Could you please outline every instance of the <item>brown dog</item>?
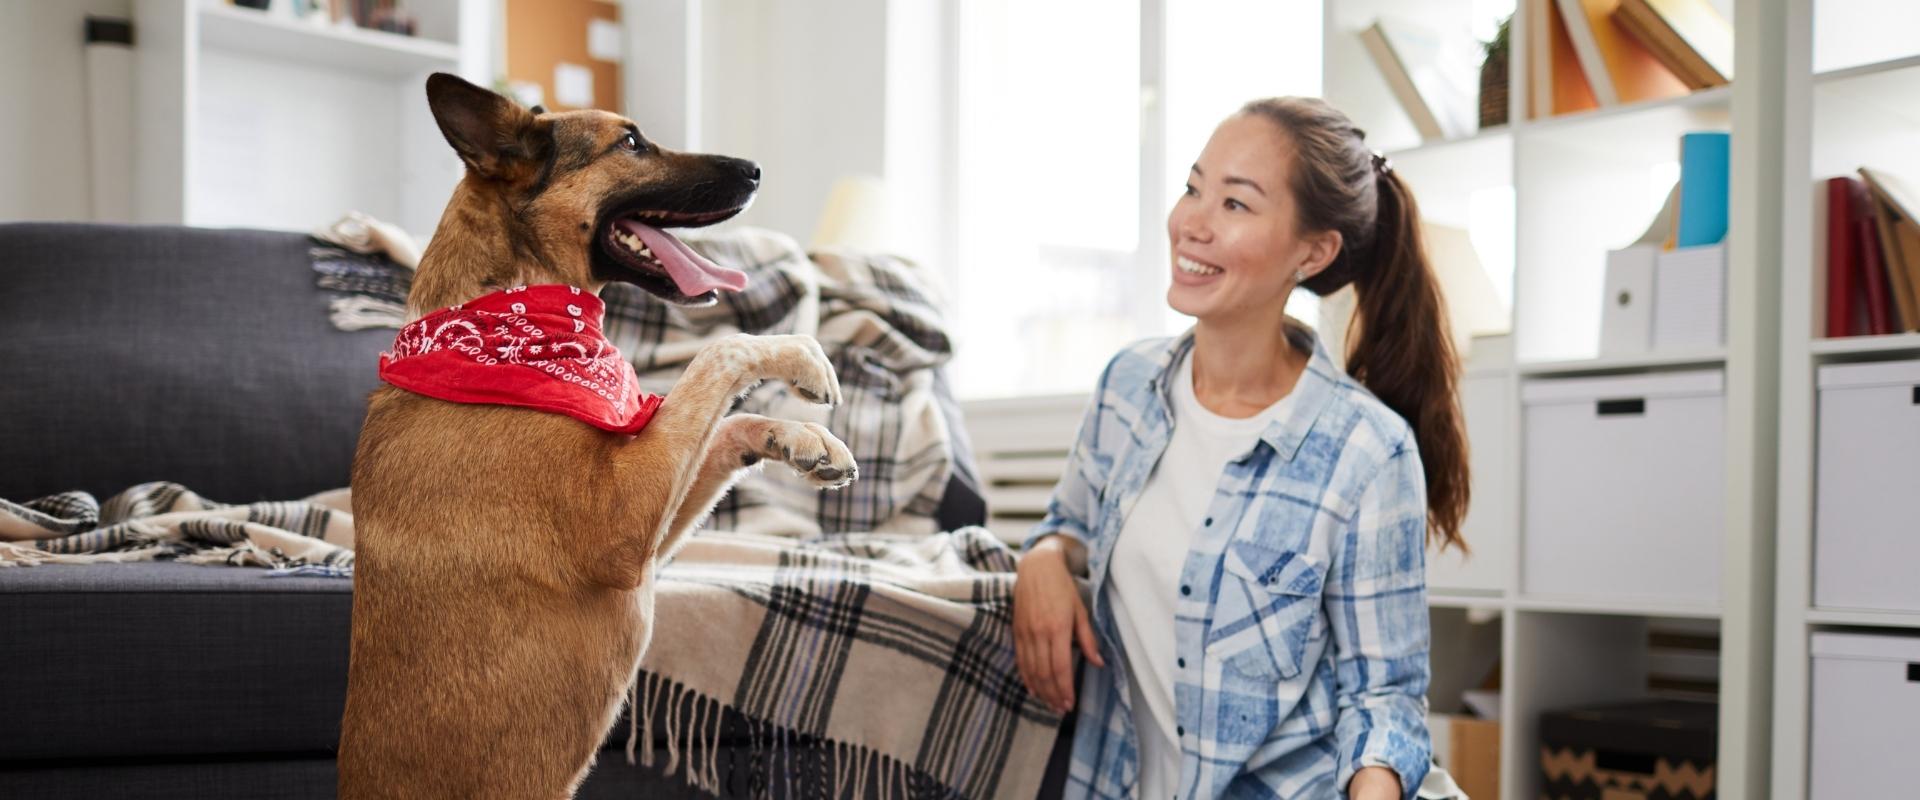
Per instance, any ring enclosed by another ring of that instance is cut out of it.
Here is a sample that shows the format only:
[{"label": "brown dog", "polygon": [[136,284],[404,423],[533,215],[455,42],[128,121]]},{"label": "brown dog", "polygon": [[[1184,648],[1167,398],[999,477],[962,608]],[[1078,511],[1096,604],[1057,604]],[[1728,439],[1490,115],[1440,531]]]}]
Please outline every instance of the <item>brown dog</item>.
[{"label": "brown dog", "polygon": [[[563,415],[507,406],[451,403],[385,386],[373,393],[351,476],[358,552],[349,683],[338,760],[341,798],[567,798],[582,780],[615,717],[651,634],[653,573],[745,469],[763,459],[782,460],[823,488],[846,485],[856,470],[846,447],[821,426],[724,413],[733,399],[764,378],[783,380],[808,399],[838,402],[838,382],[818,342],[807,337],[735,335],[701,351],[638,436],[612,434]],[[629,281],[676,304],[714,302],[712,291],[689,297],[662,262],[624,233],[646,222],[658,250],[658,225],[707,225],[738,214],[758,187],[759,169],[747,160],[667,152],[646,142],[632,122],[607,112],[540,113],[447,74],[428,79],[427,98],[441,129],[468,167],[418,268],[408,304],[413,317],[518,284],[570,284],[596,292],[610,280]]]}]

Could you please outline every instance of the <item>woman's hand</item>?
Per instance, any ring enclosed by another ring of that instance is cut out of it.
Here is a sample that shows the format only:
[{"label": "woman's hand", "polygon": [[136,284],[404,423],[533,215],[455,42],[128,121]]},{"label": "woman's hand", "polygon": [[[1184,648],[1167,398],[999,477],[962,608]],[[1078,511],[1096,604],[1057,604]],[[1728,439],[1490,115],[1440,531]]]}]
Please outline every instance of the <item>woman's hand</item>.
[{"label": "woman's hand", "polygon": [[1072,649],[1076,639],[1087,660],[1104,667],[1090,623],[1089,617],[1070,570],[1067,546],[1057,535],[1041,539],[1019,561],[1014,596],[1013,621],[1018,669],[1030,692],[1063,716],[1074,706]]},{"label": "woman's hand", "polygon": [[1370,766],[1359,769],[1349,783],[1348,796],[1351,800],[1400,800],[1403,796],[1403,790],[1397,773],[1391,769],[1377,766]]}]

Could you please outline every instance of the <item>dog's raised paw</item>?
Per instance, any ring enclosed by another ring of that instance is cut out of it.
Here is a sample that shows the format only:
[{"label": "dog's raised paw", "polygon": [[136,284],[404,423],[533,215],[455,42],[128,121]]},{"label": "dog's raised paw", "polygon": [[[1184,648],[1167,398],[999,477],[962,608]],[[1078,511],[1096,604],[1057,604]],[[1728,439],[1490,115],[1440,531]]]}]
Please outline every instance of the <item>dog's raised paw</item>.
[{"label": "dog's raised paw", "polygon": [[813,423],[784,422],[769,430],[765,450],[761,453],[768,458],[781,460],[810,483],[821,488],[839,488],[853,481],[857,473],[857,467],[849,450],[842,442],[824,427]]}]

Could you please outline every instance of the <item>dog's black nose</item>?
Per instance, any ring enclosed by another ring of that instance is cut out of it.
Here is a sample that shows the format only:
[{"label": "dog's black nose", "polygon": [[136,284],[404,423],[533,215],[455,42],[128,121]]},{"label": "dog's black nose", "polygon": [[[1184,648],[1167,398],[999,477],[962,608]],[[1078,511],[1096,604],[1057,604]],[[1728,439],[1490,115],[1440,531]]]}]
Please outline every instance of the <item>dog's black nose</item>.
[{"label": "dog's black nose", "polygon": [[761,170],[756,162],[742,159],[732,159],[731,165],[743,177],[747,180],[757,184],[761,177]]}]

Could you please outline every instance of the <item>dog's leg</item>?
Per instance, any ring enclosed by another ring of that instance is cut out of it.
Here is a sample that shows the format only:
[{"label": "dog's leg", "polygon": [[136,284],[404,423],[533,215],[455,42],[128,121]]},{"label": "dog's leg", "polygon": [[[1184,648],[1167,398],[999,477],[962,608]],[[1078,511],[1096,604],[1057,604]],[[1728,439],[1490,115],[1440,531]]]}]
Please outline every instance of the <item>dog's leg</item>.
[{"label": "dog's leg", "polygon": [[785,463],[810,483],[825,490],[847,486],[857,478],[857,466],[848,448],[824,427],[816,424],[779,420],[751,414],[737,414],[725,418],[709,447],[704,461],[681,506],[660,552],[662,559],[670,558],[681,539],[698,525],[739,478],[765,460]]},{"label": "dog's leg", "polygon": [[631,530],[642,535],[622,534],[587,562],[588,572],[599,582],[618,587],[637,586],[667,538],[701,470],[710,445],[732,400],[763,379],[785,380],[801,398],[834,405],[842,398],[836,375],[818,341],[806,336],[754,336],[736,333],[707,346],[696,355],[649,424],[615,455],[616,482]]}]

